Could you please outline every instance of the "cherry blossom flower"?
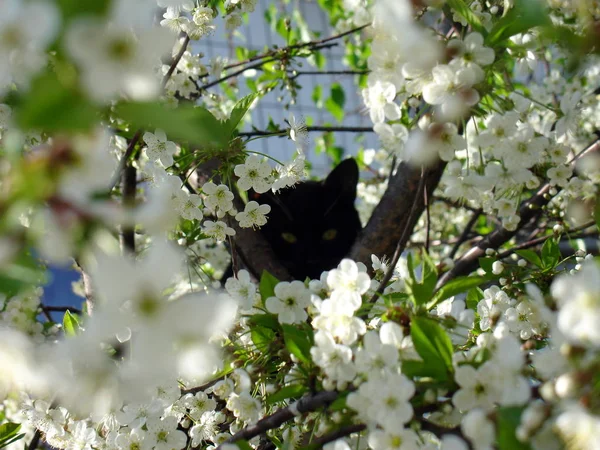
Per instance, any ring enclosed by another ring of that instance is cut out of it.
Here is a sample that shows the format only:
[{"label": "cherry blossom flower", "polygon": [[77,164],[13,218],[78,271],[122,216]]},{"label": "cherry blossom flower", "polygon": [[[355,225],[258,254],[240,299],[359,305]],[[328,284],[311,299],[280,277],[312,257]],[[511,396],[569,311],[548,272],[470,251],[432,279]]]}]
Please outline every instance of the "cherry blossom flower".
[{"label": "cherry blossom flower", "polygon": [[115,21],[108,24],[97,19],[81,18],[72,22],[67,31],[66,38],[66,46],[69,53],[82,69],[83,82],[89,95],[98,101],[106,102],[123,93],[134,99],[143,100],[154,98],[160,93],[160,81],[155,73],[154,67],[162,56],[169,53],[174,43],[174,36],[164,27],[148,27],[134,30],[126,23]]},{"label": "cherry blossom flower", "polygon": [[428,104],[440,106],[440,112],[443,118],[448,119],[457,119],[464,115],[468,110],[468,108],[478,103],[480,98],[479,94],[472,86],[476,83],[477,79],[476,73],[472,68],[464,67],[455,67],[448,65],[438,65],[432,69],[433,81],[424,86],[423,91],[423,98]]},{"label": "cherry blossom flower", "polygon": [[217,221],[215,222],[208,220],[203,223],[203,231],[206,235],[211,237],[220,242],[225,241],[228,236],[235,236],[235,230],[222,221]]},{"label": "cherry blossom flower", "polygon": [[233,209],[233,200],[234,196],[227,186],[223,184],[218,185],[218,186],[211,182],[207,182],[202,187],[202,192],[207,195],[204,201],[206,207],[216,214],[218,218],[223,218],[227,212]]},{"label": "cherry blossom flower", "polygon": [[370,288],[370,277],[364,272],[360,272],[356,263],[349,259],[343,259],[338,266],[338,268],[330,271],[327,278],[327,284],[332,289],[331,300],[344,310],[355,311],[359,309],[362,304],[362,295]]},{"label": "cherry blossom flower", "polygon": [[246,204],[243,212],[236,214],[235,218],[239,223],[241,228],[260,227],[266,224],[267,220],[266,216],[271,210],[271,206],[267,204],[259,205],[256,201],[251,201]]},{"label": "cherry blossom flower", "polygon": [[245,270],[240,270],[237,274],[237,278],[229,277],[225,283],[225,288],[230,295],[241,303],[241,310],[250,310],[254,304],[256,299],[257,289],[256,285],[251,281],[249,272]]},{"label": "cherry blossom flower", "polygon": [[556,278],[551,287],[552,295],[559,303],[558,326],[559,330],[570,340],[575,343],[600,348],[600,329],[598,325],[600,317],[600,270],[595,262],[588,262],[582,266],[580,271],[574,275],[565,274]]},{"label": "cherry blossom flower", "polygon": [[275,286],[275,296],[267,298],[265,302],[266,309],[270,312],[278,315],[278,320],[282,323],[297,323],[304,322],[307,318],[306,308],[310,305],[310,292],[305,288],[303,283],[299,281],[281,282]]},{"label": "cherry blossom flower", "polygon": [[17,0],[5,0],[0,5],[0,93],[5,92],[12,82],[20,86],[27,86],[29,79],[39,70],[44,67],[47,58],[44,52],[46,48],[52,41],[59,30],[60,14],[53,2],[41,1],[24,2]]},{"label": "cherry blossom flower", "polygon": [[385,119],[395,120],[400,118],[400,108],[394,101],[396,94],[396,89],[393,83],[381,81],[375,81],[362,91],[363,99],[369,111],[371,119],[375,124],[384,122]]},{"label": "cherry blossom flower", "polygon": [[244,164],[235,165],[234,171],[235,175],[239,177],[238,184],[239,188],[245,191],[251,188],[258,193],[263,193],[267,191],[271,188],[272,182],[271,168],[267,161],[257,155],[249,155]]}]

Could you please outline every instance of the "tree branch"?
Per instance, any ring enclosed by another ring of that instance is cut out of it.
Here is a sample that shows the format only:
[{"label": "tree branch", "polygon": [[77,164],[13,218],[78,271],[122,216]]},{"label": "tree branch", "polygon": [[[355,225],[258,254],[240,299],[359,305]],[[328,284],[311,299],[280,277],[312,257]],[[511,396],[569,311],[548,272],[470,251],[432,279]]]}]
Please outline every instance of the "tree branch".
[{"label": "tree branch", "polygon": [[[135,148],[135,146],[139,140],[143,132],[143,129],[138,129],[135,133],[130,142],[123,157],[119,161],[117,168],[111,180],[109,187],[109,191],[112,191],[117,184],[125,167],[127,162],[130,158]],[[177,65],[183,56],[189,44],[190,40],[188,35],[184,33],[184,40],[179,51],[171,63],[167,72],[164,76],[161,82],[161,89],[163,89],[174,72]]]},{"label": "tree branch", "polygon": [[[372,127],[355,127],[333,126],[307,126],[305,131],[312,132],[355,132],[359,133],[366,132],[372,132],[374,131]],[[263,130],[255,130],[247,132],[240,132],[237,136],[243,137],[266,136],[272,136],[287,137],[286,129],[278,129],[273,131]]]},{"label": "tree branch", "polygon": [[463,230],[458,240],[454,245],[449,255],[450,258],[454,258],[458,250],[462,244],[466,241],[471,230],[474,225],[483,211],[481,208],[474,211],[471,218]]},{"label": "tree branch", "polygon": [[[478,259],[484,256],[487,249],[490,248],[495,250],[515,236],[519,230],[523,228],[542,213],[543,207],[547,205],[553,197],[548,193],[552,187],[550,184],[545,184],[529,199],[523,202],[519,210],[519,216],[521,220],[518,226],[513,232],[500,227],[487,235],[472,248],[463,254],[456,262],[454,267],[440,277],[436,289],[438,289],[452,279],[458,276],[466,275],[477,268]],[[570,161],[571,164],[586,154],[600,150],[600,141],[597,140],[590,145]]]},{"label": "tree branch", "polygon": [[[290,275],[280,262],[273,251],[270,244],[259,231],[251,228],[241,228],[236,220],[232,220],[230,226],[235,230],[236,234],[233,238],[234,246],[229,250],[236,253],[243,265],[252,275],[255,279],[259,280],[264,269],[277,278],[282,281],[291,279]],[[196,171],[198,175],[198,182],[201,186],[212,178],[213,182],[217,184],[221,182],[220,177],[216,175],[218,170],[221,165],[221,161],[217,158],[213,158],[199,165]],[[245,207],[244,203],[235,189],[232,189],[234,196],[234,206],[239,211],[243,211]]]},{"label": "tree branch", "polygon": [[[319,40],[305,42],[285,47],[285,49],[297,49],[307,47],[316,47],[346,36],[362,30],[371,24],[367,24],[365,25],[359,26],[344,32]],[[266,52],[243,61],[231,64],[225,67],[224,70],[226,70],[240,66],[258,60],[274,56],[282,50],[280,49],[273,49]]]},{"label": "tree branch", "polygon": [[338,429],[313,440],[307,447],[312,450],[316,450],[321,448],[328,443],[335,441],[339,439],[351,435],[349,434],[357,433],[363,431],[367,428],[365,424],[353,424]]},{"label": "tree branch", "polygon": [[386,273],[380,283],[377,290],[370,300],[370,303],[375,303],[379,297],[384,291],[387,284],[391,279],[401,254],[406,245],[406,243],[414,225],[410,223],[415,223],[414,218],[417,210],[417,206],[422,193],[424,192],[425,178],[425,169],[421,167],[421,174],[418,186],[413,199],[409,215],[404,225],[401,236],[398,241],[390,264]]},{"label": "tree branch", "polygon": [[[224,442],[227,443],[233,443],[239,440],[249,440],[269,430],[278,428],[286,422],[291,420],[298,415],[313,411],[330,404],[337,399],[340,394],[335,391],[324,391],[313,395],[306,396],[294,403],[284,408],[280,409],[274,413],[258,421],[255,425],[251,425],[241,430]],[[223,450],[221,444],[216,450]]]},{"label": "tree branch", "polygon": [[[356,261],[360,261],[370,267],[370,258],[373,253],[381,258],[386,257],[390,259],[396,250],[401,254],[425,206],[423,195],[418,194],[421,176],[421,168],[402,162],[390,179],[388,187],[379,203],[376,207],[367,225],[362,231],[350,252],[349,257]],[[446,165],[444,161],[440,161],[424,171],[423,182],[427,192],[433,192],[437,186]],[[413,207],[414,202],[414,214],[407,214]]]}]

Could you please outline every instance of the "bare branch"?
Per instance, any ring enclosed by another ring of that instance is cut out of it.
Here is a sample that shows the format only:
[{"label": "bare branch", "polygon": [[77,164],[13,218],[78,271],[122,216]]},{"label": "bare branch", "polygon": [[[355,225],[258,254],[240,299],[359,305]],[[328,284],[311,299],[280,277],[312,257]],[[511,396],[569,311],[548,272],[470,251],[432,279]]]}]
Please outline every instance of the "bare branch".
[{"label": "bare branch", "polygon": [[332,432],[315,439],[311,442],[310,442],[308,447],[312,450],[320,449],[321,448],[328,443],[335,441],[339,439],[350,435],[351,434],[360,432],[366,429],[366,424],[353,424],[338,429]]},{"label": "bare branch", "polygon": [[[313,395],[306,396],[294,403],[284,408],[280,409],[274,413],[260,420],[254,425],[249,426],[241,430],[231,437],[224,443],[233,443],[242,439],[249,440],[269,430],[278,428],[298,415],[313,411],[330,404],[337,399],[340,393],[333,391],[324,391]],[[222,450],[222,445],[216,448]]]},{"label": "bare branch", "polygon": [[391,279],[395,268],[408,239],[409,235],[409,231],[412,231],[414,221],[414,217],[416,213],[419,199],[424,191],[425,179],[425,170],[421,167],[421,174],[416,192],[415,193],[409,215],[404,225],[404,228],[395,248],[392,260],[385,275],[381,281],[376,292],[369,302],[374,303],[383,292],[388,283]]},{"label": "bare branch", "polygon": [[[436,287],[438,289],[452,279],[458,276],[466,275],[476,269],[479,258],[484,256],[485,252],[488,248],[497,249],[515,236],[520,229],[522,229],[533,220],[537,219],[541,215],[544,206],[548,204],[553,197],[548,193],[552,187],[550,184],[545,184],[529,199],[523,202],[519,210],[519,216],[521,220],[518,227],[514,230],[510,231],[500,227],[486,236],[473,247],[462,255],[455,263],[451,270],[441,276]],[[597,140],[586,148],[569,162],[572,163],[587,154],[600,150],[600,141]]]},{"label": "bare branch", "polygon": [[[374,132],[373,127],[355,127],[333,126],[307,126],[306,129],[309,132],[354,132],[358,133],[369,132]],[[242,137],[267,136],[287,137],[286,129],[278,129],[273,131],[261,130],[255,130],[247,132],[240,132],[238,135]]]},{"label": "bare branch", "polygon": [[[125,167],[131,156],[135,148],[135,146],[139,140],[143,132],[143,129],[138,129],[132,138],[127,148],[125,153],[118,163],[117,168],[111,180],[110,188],[111,192],[117,184]],[[188,35],[184,33],[184,40],[179,51],[171,63],[167,72],[164,76],[161,82],[161,87],[163,90],[174,72],[177,65],[183,56],[189,44],[190,40]]]},{"label": "bare branch", "polygon": [[[367,225],[363,230],[351,250],[349,257],[356,261],[360,261],[370,267],[370,258],[372,254],[382,257],[391,258],[395,254],[397,249],[401,254],[404,249],[413,229],[425,207],[423,195],[418,193],[421,177],[421,168],[412,166],[405,162],[402,162],[390,179],[388,187],[379,203],[376,207]],[[438,184],[446,164],[440,160],[436,165],[424,171],[424,186],[428,192],[433,192]],[[407,214],[413,207],[414,202],[414,214]]]}]

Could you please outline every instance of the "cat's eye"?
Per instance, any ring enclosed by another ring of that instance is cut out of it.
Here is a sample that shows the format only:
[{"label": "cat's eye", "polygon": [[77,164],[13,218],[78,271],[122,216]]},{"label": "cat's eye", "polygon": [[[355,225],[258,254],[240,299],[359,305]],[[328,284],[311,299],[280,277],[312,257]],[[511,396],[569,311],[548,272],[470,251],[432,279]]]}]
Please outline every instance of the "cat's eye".
[{"label": "cat's eye", "polygon": [[335,229],[330,229],[326,231],[325,231],[322,236],[322,239],[327,241],[335,239],[337,235],[337,230]]},{"label": "cat's eye", "polygon": [[282,238],[287,242],[292,244],[297,242],[297,238],[293,233],[287,232],[283,232],[281,235]]}]

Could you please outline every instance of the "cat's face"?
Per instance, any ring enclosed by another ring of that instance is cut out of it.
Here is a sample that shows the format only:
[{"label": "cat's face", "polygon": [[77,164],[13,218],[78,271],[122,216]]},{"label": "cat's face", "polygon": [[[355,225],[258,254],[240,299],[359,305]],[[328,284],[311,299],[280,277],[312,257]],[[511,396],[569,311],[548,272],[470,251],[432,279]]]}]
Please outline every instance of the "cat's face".
[{"label": "cat's face", "polygon": [[295,187],[282,190],[277,195],[265,194],[259,196],[258,202],[269,204],[271,208],[267,223],[261,230],[281,262],[295,279],[303,280],[307,277],[318,279],[322,272],[336,267],[343,257],[347,255],[361,228],[359,217],[354,205],[358,175],[358,168],[353,158],[341,162],[322,182],[309,181],[299,184]]}]

